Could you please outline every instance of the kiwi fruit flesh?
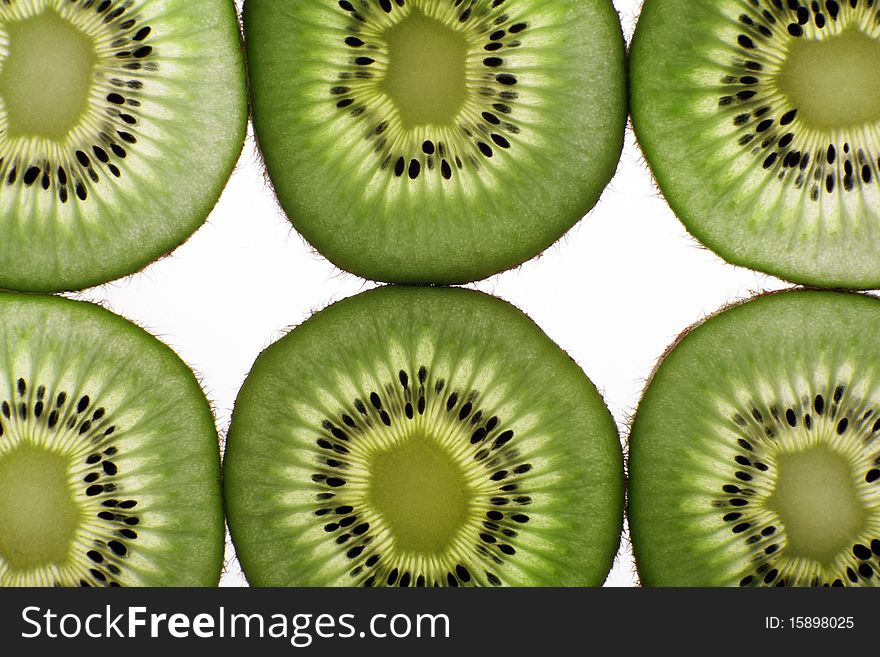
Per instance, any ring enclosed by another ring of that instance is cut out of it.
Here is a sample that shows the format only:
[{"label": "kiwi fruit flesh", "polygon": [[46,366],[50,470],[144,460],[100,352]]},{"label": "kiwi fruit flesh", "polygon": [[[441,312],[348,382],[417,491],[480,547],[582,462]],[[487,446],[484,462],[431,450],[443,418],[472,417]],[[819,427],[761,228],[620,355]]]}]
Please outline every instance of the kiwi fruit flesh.
[{"label": "kiwi fruit flesh", "polygon": [[662,359],[646,390],[634,418],[629,443],[629,523],[635,559],[643,585],[656,586],[880,586],[880,377],[876,368],[880,358],[880,299],[853,293],[797,290],[758,297],[719,313],[685,334]]},{"label": "kiwi fruit flesh", "polygon": [[600,395],[581,369],[522,312],[495,298],[466,289],[386,287],[346,299],[320,311],[265,350],[256,361],[235,402],[224,459],[224,486],[231,537],[247,580],[257,586],[590,586],[603,584],[619,545],[624,491],[621,446],[615,425]]},{"label": "kiwi fruit flesh", "polygon": [[216,202],[243,145],[247,116],[243,58],[236,12],[232,1],[193,2],[189,0],[17,0],[0,5],[0,287],[28,291],[54,291],[80,289],[133,273],[177,246],[201,225]]},{"label": "kiwi fruit flesh", "polygon": [[246,0],[243,14],[256,136],[278,199],[296,229],[322,254],[342,269],[373,280],[408,283],[458,283],[481,279],[529,260],[554,242],[591,209],[614,172],[621,152],[626,118],[624,44],[618,16],[609,0],[348,0],[321,2]]},{"label": "kiwi fruit flesh", "polygon": [[823,1],[787,0],[716,0],[708,3],[685,0],[646,0],[632,40],[630,60],[632,122],[637,138],[654,175],[672,210],[695,237],[730,262],[811,286],[869,289],[880,287],[880,106],[880,7],[872,0]]},{"label": "kiwi fruit flesh", "polygon": [[212,411],[193,373],[172,350],[132,323],[93,304],[56,297],[31,296],[0,292],[0,486],[0,586],[215,586],[219,580],[224,548],[224,528],[220,484],[220,452]]}]

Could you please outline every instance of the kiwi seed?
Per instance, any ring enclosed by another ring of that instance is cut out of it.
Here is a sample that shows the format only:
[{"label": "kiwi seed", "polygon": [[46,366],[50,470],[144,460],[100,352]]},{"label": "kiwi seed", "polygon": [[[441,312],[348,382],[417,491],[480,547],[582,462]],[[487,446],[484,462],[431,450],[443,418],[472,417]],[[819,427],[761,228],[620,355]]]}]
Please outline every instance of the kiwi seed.
[{"label": "kiwi seed", "polygon": [[[600,585],[607,575],[620,540],[623,480],[621,449],[616,429],[604,402],[580,369],[518,310],[486,295],[459,289],[383,288],[340,302],[318,313],[260,355],[237,398],[228,436],[223,472],[231,536],[248,582],[262,586],[403,586]],[[536,379],[549,384],[535,388]]]},{"label": "kiwi seed", "polygon": [[377,280],[414,283],[445,283],[475,280],[522,263],[554,242],[593,206],[614,171],[621,151],[625,124],[624,46],[619,20],[611,3],[565,0],[357,0],[311,3],[271,0],[247,0],[243,13],[251,83],[255,132],[279,200],[296,228],[323,254],[343,269]]},{"label": "kiwi seed", "polygon": [[727,260],[797,282],[826,287],[873,288],[880,286],[880,264],[876,257],[880,242],[880,9],[872,0],[809,2],[805,0],[722,0],[697,4],[684,0],[647,0],[640,18],[631,48],[631,85],[633,128],[667,201],[691,233]]},{"label": "kiwi seed", "polygon": [[706,586],[880,586],[880,391],[876,369],[879,351],[874,339],[880,326],[880,299],[838,292],[795,291],[761,297],[718,314],[684,335],[659,365],[637,410],[630,438],[630,524],[634,551],[642,582],[647,585]]}]

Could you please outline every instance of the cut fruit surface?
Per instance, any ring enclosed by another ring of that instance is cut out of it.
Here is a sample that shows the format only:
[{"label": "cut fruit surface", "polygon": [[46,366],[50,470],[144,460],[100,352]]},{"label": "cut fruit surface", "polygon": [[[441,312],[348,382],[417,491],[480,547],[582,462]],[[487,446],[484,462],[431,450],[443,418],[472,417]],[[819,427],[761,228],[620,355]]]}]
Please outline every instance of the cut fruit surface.
[{"label": "cut fruit surface", "polygon": [[616,427],[598,392],[576,364],[515,307],[483,294],[462,289],[383,288],[342,301],[314,315],[260,355],[237,398],[227,441],[224,472],[228,519],[237,554],[250,584],[264,586],[329,586],[602,585],[620,541],[623,497],[622,455]]},{"label": "cut fruit surface", "polygon": [[665,198],[681,221],[695,237],[730,262],[812,286],[863,289],[880,288],[880,107],[880,9],[873,1],[833,2],[723,0],[696,3],[688,0],[646,0],[631,46],[631,103],[634,131]]},{"label": "cut fruit surface", "polygon": [[179,245],[201,225],[216,202],[242,147],[247,119],[243,61],[235,7],[231,1],[192,2],[187,0],[19,0],[0,4],[0,232],[0,287],[28,291],[54,291],[80,289],[133,273]]},{"label": "cut fruit surface", "polygon": [[668,352],[655,372],[636,413],[629,442],[629,522],[638,570],[643,584],[667,586],[880,586],[880,378],[876,364],[880,361],[880,299],[847,293],[798,290],[761,297],[723,311],[690,331]]},{"label": "cut fruit surface", "polygon": [[225,542],[219,478],[220,464],[218,440],[211,408],[192,372],[172,350],[133,324],[92,304],[59,298],[0,293],[0,512],[0,586],[214,586],[219,580]]},{"label": "cut fruit surface", "polygon": [[247,0],[244,19],[256,135],[278,198],[296,229],[327,258],[345,270],[376,280],[413,283],[450,283],[476,280],[519,264],[545,250],[592,208],[616,168],[622,147],[626,116],[624,49],[620,23],[611,2],[563,0],[407,0],[307,2]]}]

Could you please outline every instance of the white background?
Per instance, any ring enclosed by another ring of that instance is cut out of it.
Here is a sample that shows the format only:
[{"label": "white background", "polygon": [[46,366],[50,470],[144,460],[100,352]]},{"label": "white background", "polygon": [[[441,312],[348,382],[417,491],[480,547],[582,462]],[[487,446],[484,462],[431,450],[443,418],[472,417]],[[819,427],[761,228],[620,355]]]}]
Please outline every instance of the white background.
[{"label": "white background", "polygon": [[[596,208],[548,252],[518,268],[471,286],[499,296],[520,307],[580,364],[605,397],[624,438],[645,381],[659,356],[680,331],[725,304],[760,290],[784,287],[778,280],[726,264],[688,236],[657,191],[629,130],[619,169]],[[287,330],[330,303],[375,286],[335,268],[306,244],[281,213],[261,170],[253,139],[249,137],[239,164],[207,224],[174,253],[134,276],[72,296],[98,301],[139,324],[171,345],[199,376],[215,408],[221,436],[225,434],[236,394],[257,354]],[[637,582],[626,536],[607,585],[632,586]],[[640,4],[640,0],[615,0],[629,42]],[[230,547],[222,585],[238,586],[245,583]]]}]

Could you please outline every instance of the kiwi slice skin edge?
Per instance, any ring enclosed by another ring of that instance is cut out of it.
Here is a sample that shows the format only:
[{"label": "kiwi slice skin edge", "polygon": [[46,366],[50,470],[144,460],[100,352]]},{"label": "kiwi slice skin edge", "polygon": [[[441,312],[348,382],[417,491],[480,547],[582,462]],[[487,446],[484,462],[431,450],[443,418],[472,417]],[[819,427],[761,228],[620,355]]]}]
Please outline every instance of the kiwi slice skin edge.
[{"label": "kiwi slice skin edge", "polygon": [[223,562],[224,528],[220,482],[220,449],[213,412],[194,374],[169,347],[130,322],[94,304],[57,297],[0,292],[0,312],[4,319],[0,332],[0,586],[217,586]]},{"label": "kiwi slice skin edge", "polygon": [[248,581],[255,586],[600,586],[605,580],[621,538],[623,496],[622,454],[616,427],[600,396],[578,366],[517,309],[492,297],[468,290],[388,287],[357,295],[320,311],[260,354],[236,401],[226,445],[224,479],[228,521],[236,551]]},{"label": "kiwi slice skin edge", "polygon": [[851,293],[797,290],[766,295],[726,309],[686,332],[665,355],[653,375],[636,412],[629,439],[629,525],[640,581],[646,586],[878,586],[880,569],[880,423],[876,336],[880,330],[880,299]]},{"label": "kiwi slice skin edge", "polygon": [[176,248],[201,226],[217,201],[241,151],[247,126],[247,98],[241,34],[233,0],[192,1],[124,0],[94,1],[28,0],[0,5],[0,232],[0,288],[32,292],[79,290],[132,274]]},{"label": "kiwi slice skin edge", "polygon": [[243,11],[255,133],[277,197],[297,231],[336,266],[366,278],[386,282],[451,284],[477,280],[521,264],[554,243],[593,207],[615,170],[621,153],[626,120],[625,49],[620,22],[611,2],[579,2],[571,0],[478,0],[461,4],[439,0],[348,1],[315,3],[247,0]]},{"label": "kiwi slice skin edge", "polygon": [[870,2],[833,2],[721,0],[697,3],[686,0],[648,0],[644,3],[630,47],[630,95],[633,130],[659,187],[677,217],[694,237],[730,263],[765,272],[795,283],[824,288],[877,289],[880,283],[880,152],[880,75],[880,36],[876,29],[877,6]]}]

